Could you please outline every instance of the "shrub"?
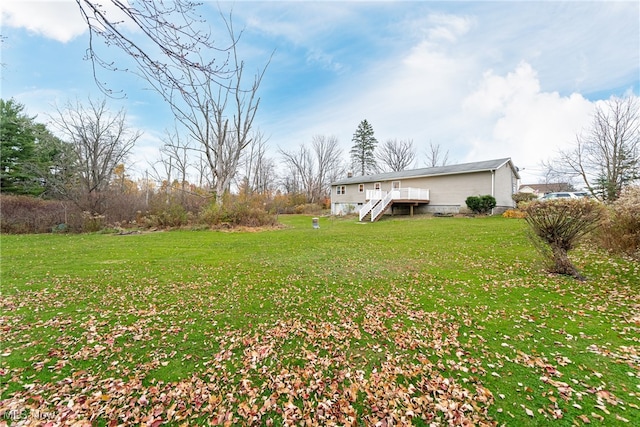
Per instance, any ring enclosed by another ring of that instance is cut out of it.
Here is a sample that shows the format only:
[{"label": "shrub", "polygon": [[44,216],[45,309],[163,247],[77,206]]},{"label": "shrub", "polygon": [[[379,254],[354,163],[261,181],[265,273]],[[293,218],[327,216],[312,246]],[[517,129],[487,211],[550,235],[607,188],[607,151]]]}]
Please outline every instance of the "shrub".
[{"label": "shrub", "polygon": [[0,196],[1,213],[0,218],[0,232],[10,234],[43,233],[50,232],[60,224],[66,224],[68,219],[66,214],[68,207],[63,203],[55,201],[49,201],[27,196],[3,195]]},{"label": "shrub", "polygon": [[532,193],[519,192],[517,193],[512,195],[512,199],[516,202],[516,206],[519,207],[521,203],[524,203],[533,201],[537,199],[537,195],[536,195]]},{"label": "shrub", "polygon": [[148,205],[146,202],[145,194],[141,192],[121,192],[114,188],[110,188],[105,194],[106,203],[103,211],[101,212],[104,216],[104,222],[110,224],[132,222],[136,217],[137,212],[148,209]]},{"label": "shrub", "polygon": [[189,217],[188,213],[183,206],[177,203],[170,203],[169,205],[160,210],[154,211],[153,213],[146,217],[143,223],[148,227],[168,228],[186,226],[189,222]]},{"label": "shrub", "polygon": [[485,214],[489,212],[496,207],[496,200],[493,196],[489,195],[484,195],[482,196],[471,196],[467,198],[465,202],[468,208],[473,212],[479,214]]},{"label": "shrub", "polygon": [[265,208],[265,202],[258,196],[253,197],[249,196],[226,196],[221,206],[214,202],[201,211],[199,218],[200,222],[210,226],[218,226],[222,224],[237,226],[256,227],[277,225],[277,221],[276,216],[268,212]]},{"label": "shrub", "polygon": [[509,209],[502,214],[503,217],[508,218],[516,218],[521,219],[526,217],[526,215],[524,211],[517,209]]},{"label": "shrub", "polygon": [[634,186],[625,189],[617,200],[610,205],[607,217],[599,234],[599,240],[603,247],[612,251],[629,255],[640,260],[640,186]]},{"label": "shrub", "polygon": [[308,203],[304,203],[306,204],[301,204],[294,207],[294,213],[297,214],[319,214],[322,212],[323,206],[322,204]]},{"label": "shrub", "polygon": [[599,225],[604,216],[604,207],[596,201],[585,199],[558,199],[550,201],[535,201],[525,205],[523,209],[526,214],[526,221],[532,230],[532,238],[549,263],[548,268],[550,272],[569,275],[581,280],[585,279],[573,265],[568,257],[568,251],[574,248],[581,238],[585,236]]},{"label": "shrub", "polygon": [[86,211],[81,213],[81,219],[82,223],[81,230],[84,232],[95,232],[99,231],[103,229],[105,225],[105,217],[106,216]]}]

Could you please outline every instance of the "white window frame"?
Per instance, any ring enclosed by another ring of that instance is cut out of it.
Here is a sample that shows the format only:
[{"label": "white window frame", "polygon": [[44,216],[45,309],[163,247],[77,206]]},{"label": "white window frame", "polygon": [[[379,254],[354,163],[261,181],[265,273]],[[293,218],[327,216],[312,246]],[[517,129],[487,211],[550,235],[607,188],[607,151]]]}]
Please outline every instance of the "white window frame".
[{"label": "white window frame", "polygon": [[[401,187],[401,181],[392,181],[392,190],[395,189],[400,189]],[[397,183],[397,187],[396,185]]]},{"label": "white window frame", "polygon": [[377,182],[375,183],[374,184],[374,190],[381,190],[381,182]]},{"label": "white window frame", "polygon": [[361,193],[365,192],[364,191],[364,184],[359,184],[358,188],[358,192]]},{"label": "white window frame", "polygon": [[336,194],[338,195],[342,195],[346,194],[346,186],[342,185],[338,185],[340,186],[336,186]]}]

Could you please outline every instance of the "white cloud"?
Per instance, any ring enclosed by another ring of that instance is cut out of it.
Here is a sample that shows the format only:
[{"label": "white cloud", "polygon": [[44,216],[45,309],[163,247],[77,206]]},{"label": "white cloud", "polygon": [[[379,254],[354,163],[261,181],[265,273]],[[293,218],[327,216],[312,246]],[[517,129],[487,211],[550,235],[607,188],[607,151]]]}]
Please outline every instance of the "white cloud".
[{"label": "white cloud", "polygon": [[432,41],[439,41],[454,42],[469,31],[472,25],[471,19],[467,17],[441,13],[435,13],[428,16],[429,29],[428,30],[428,39]]},{"label": "white cloud", "polygon": [[307,63],[313,64],[314,63],[320,64],[320,66],[324,69],[338,73],[344,68],[344,65],[339,62],[335,61],[332,55],[326,53],[318,50],[314,48],[309,50],[307,57]]},{"label": "white cloud", "polygon": [[530,65],[523,62],[513,71],[504,76],[498,76],[490,72],[485,73],[479,87],[463,101],[465,116],[473,123],[477,131],[470,139],[466,160],[496,157],[511,156],[517,165],[525,168],[524,177],[536,181],[537,170],[541,161],[554,157],[559,149],[565,148],[574,143],[576,134],[589,125],[594,104],[575,92],[568,96],[562,96],[555,92],[544,92],[540,90],[540,84],[536,73]]},{"label": "white cloud", "polygon": [[306,46],[316,44],[337,28],[348,24],[357,25],[358,5],[347,2],[306,2],[302,5],[286,2],[258,2],[252,4],[250,8],[235,8],[232,15],[245,21],[249,27],[272,37],[282,38],[294,44]]},{"label": "white cloud", "polygon": [[[75,0],[4,0],[0,5],[0,15],[2,19],[2,25],[18,28],[25,28],[31,32],[63,43],[67,43],[87,31],[87,24],[84,19]],[[135,31],[136,27],[112,1],[106,0],[102,2],[93,2],[111,22],[118,22],[126,28]],[[87,15],[91,16],[94,14],[84,5]],[[122,0],[123,4],[127,5],[128,1]]]},{"label": "white cloud", "polygon": [[478,114],[488,116],[501,112],[505,104],[511,103],[516,97],[525,97],[529,99],[535,94],[540,91],[540,85],[535,72],[529,64],[525,62],[521,62],[514,72],[509,72],[505,77],[496,75],[492,70],[486,71],[483,76],[480,87],[467,97],[464,101],[464,106],[468,111],[472,111]]},{"label": "white cloud", "polygon": [[[576,133],[589,125],[594,104],[577,93],[562,97],[558,92],[542,92],[536,71],[527,63],[523,62],[505,75],[498,75],[490,71],[482,72],[480,66],[430,49],[428,43],[421,43],[409,52],[403,61],[383,65],[369,75],[358,79],[358,85],[348,82],[334,89],[321,106],[315,105],[308,115],[302,114],[288,124],[296,130],[286,135],[275,135],[281,146],[289,143],[294,146],[309,141],[314,133],[338,135],[346,154],[351,143],[351,137],[359,121],[366,118],[372,125],[379,141],[391,138],[412,139],[422,158],[429,143],[439,144],[444,150],[449,150],[450,162],[476,161],[510,156],[519,167],[524,168],[523,179],[529,183],[543,180],[538,170],[541,161],[553,157],[558,149],[573,143]],[[470,87],[468,82],[474,80],[476,85]],[[419,158],[418,167],[424,161]]]},{"label": "white cloud", "polygon": [[50,1],[6,0],[0,3],[0,12],[3,26],[22,27],[34,33],[65,43],[82,34],[86,31],[86,26],[81,17],[77,4],[74,0]]}]

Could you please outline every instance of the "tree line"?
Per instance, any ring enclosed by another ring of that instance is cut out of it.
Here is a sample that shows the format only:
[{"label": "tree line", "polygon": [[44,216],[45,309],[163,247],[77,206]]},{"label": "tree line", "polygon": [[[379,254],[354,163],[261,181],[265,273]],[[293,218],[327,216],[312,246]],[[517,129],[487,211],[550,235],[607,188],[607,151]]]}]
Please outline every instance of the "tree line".
[{"label": "tree line", "polygon": [[[221,108],[216,118],[202,118],[201,122],[193,121],[191,127],[166,130],[158,161],[149,165],[144,177],[139,176],[137,185],[147,192],[163,188],[181,192],[181,199],[195,188],[220,204],[231,189],[251,194],[285,194],[293,196],[298,203],[321,204],[330,194],[330,183],[351,173],[358,175],[405,170],[416,165],[416,150],[411,140],[389,139],[379,146],[371,124],[366,120],[361,121],[353,135],[348,162],[336,136],[314,135],[309,144],[302,143],[297,149],[278,148],[279,161],[269,157],[267,139],[249,123],[237,119],[231,124]],[[125,168],[129,155],[142,133],[127,126],[125,109],[111,111],[105,99],[97,101],[90,99],[84,103],[77,100],[56,108],[47,126],[26,114],[25,106],[13,100],[0,100],[1,124],[0,191],[5,194],[19,194],[72,201],[84,210],[99,213],[104,211],[106,190],[129,172]],[[547,163],[547,168],[558,176],[578,176],[594,196],[604,201],[613,201],[624,187],[637,181],[640,176],[639,149],[640,122],[637,97],[613,98],[596,109],[591,130],[578,135],[574,149],[560,152],[557,158]],[[426,154],[425,166],[447,165],[448,153],[431,143]],[[207,136],[206,126],[216,126],[215,137]]]},{"label": "tree line", "polygon": [[[49,117],[49,124],[41,123],[26,113],[25,106],[13,100],[0,100],[0,127],[1,149],[0,191],[4,194],[16,194],[71,201],[84,211],[102,214],[117,189],[129,191],[134,188],[147,194],[158,192],[179,194],[178,199],[183,203],[190,193],[222,203],[224,194],[233,191],[248,194],[288,194],[294,204],[322,204],[329,197],[331,182],[345,176],[350,166],[354,169],[361,160],[364,173],[403,170],[415,162],[415,150],[411,141],[388,140],[374,158],[368,158],[375,140],[371,126],[364,119],[354,134],[351,166],[346,160],[336,136],[314,135],[309,145],[303,143],[295,150],[277,149],[280,159],[278,163],[268,155],[267,139],[259,132],[254,132],[249,125],[244,137],[228,130],[238,127],[227,123],[220,126],[228,131],[220,140],[222,148],[209,146],[193,135],[200,127],[187,128],[187,135],[178,129],[166,130],[158,161],[148,165],[146,173],[135,179],[128,175],[126,166],[132,150],[142,134],[128,125],[126,110],[111,111],[106,99],[68,102]],[[353,156],[364,143],[370,145],[360,151],[365,157]]]}]

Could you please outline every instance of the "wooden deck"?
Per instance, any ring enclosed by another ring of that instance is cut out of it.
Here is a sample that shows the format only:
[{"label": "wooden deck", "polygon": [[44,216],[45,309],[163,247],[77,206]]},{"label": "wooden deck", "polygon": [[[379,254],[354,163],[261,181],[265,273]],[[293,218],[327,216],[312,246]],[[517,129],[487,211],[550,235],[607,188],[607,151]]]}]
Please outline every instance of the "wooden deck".
[{"label": "wooden deck", "polygon": [[406,204],[410,205],[411,216],[413,213],[413,207],[421,204],[425,204],[429,203],[429,190],[417,188],[399,188],[387,192],[380,190],[367,190],[366,195],[367,203],[361,209],[359,213],[359,220],[362,221],[368,219],[372,222],[377,221],[387,209],[395,204]]}]

